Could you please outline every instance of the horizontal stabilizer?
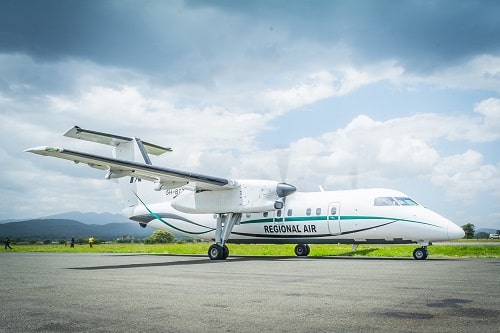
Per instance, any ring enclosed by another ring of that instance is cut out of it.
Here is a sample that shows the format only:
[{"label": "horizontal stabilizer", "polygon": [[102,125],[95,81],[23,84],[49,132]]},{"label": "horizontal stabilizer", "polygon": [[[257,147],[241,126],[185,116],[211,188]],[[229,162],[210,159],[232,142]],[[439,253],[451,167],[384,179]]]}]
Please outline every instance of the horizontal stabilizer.
[{"label": "horizontal stabilizer", "polygon": [[[64,136],[77,139],[109,145],[115,147],[122,143],[127,143],[135,139],[132,137],[126,137],[117,135],[94,131],[83,129],[77,126],[75,126],[65,133]],[[146,142],[141,140],[147,153],[155,155],[160,155],[168,151],[172,151],[172,149],[160,146]]]}]

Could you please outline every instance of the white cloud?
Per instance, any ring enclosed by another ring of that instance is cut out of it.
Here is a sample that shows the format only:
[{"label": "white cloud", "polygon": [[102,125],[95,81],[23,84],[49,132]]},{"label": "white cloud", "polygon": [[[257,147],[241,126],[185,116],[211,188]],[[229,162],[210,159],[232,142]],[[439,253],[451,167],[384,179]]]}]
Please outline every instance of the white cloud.
[{"label": "white cloud", "polygon": [[467,61],[458,63],[453,66],[446,67],[438,70],[428,76],[410,77],[402,78],[408,82],[435,84],[441,87],[465,90],[469,89],[490,91],[500,93],[500,56],[488,54],[474,56]]},{"label": "white cloud", "polygon": [[262,108],[270,110],[273,116],[281,115],[286,112],[330,97],[347,95],[363,86],[386,80],[395,80],[404,73],[404,69],[396,65],[395,61],[389,61],[381,62],[367,66],[355,67],[343,63],[336,65],[327,64],[322,62],[317,66],[323,66],[323,68],[311,73],[304,71],[304,77],[298,76],[290,85],[286,81],[281,83],[280,88],[271,88],[257,95],[257,99],[262,102]]},{"label": "white cloud", "polygon": [[464,202],[476,201],[478,194],[482,194],[490,192],[496,193],[496,195],[500,200],[500,190],[500,167],[483,163],[483,156],[478,152],[472,150],[468,150],[461,154],[443,157],[436,165],[431,176],[431,181],[435,184],[443,188],[448,196],[453,199],[458,199]]}]

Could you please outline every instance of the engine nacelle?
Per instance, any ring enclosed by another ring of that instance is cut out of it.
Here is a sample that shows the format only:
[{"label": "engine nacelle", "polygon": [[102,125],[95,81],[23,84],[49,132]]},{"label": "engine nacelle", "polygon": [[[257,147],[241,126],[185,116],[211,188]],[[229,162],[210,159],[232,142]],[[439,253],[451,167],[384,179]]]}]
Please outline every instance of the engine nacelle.
[{"label": "engine nacelle", "polygon": [[250,180],[238,180],[239,187],[231,189],[226,189],[211,191],[201,191],[197,192],[185,190],[172,201],[172,207],[182,212],[189,213],[226,213],[230,212],[237,213],[248,213],[255,212],[272,211],[277,208],[276,202],[280,200],[284,196],[292,194],[296,190],[294,186],[287,184],[274,181]]}]

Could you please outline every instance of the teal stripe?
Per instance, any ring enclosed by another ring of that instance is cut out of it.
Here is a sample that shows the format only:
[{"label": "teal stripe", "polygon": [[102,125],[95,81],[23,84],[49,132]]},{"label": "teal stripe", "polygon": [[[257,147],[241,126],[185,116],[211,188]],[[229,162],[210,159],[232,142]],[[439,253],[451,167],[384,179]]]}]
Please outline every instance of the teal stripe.
[{"label": "teal stripe", "polygon": [[181,229],[169,223],[156,213],[151,210],[142,200],[136,193],[134,193],[138,199],[140,201],[150,214],[151,216],[160,221],[171,228],[176,230],[187,234],[198,235],[205,234],[210,232],[214,229],[210,230],[201,232],[193,232]]},{"label": "teal stripe", "polygon": [[[404,219],[391,217],[373,216],[344,216],[340,216],[340,221],[363,220],[382,220],[413,223],[427,225],[439,228],[444,228],[440,226],[433,224],[420,221]],[[289,217],[285,217],[284,222],[301,222],[322,221],[326,221],[328,216],[319,216],[311,216]],[[264,219],[259,219],[243,221],[239,224],[249,224],[268,223],[272,223],[276,221],[272,218],[266,218]],[[336,220],[339,218],[336,216],[331,216],[329,220]],[[283,221],[283,218],[278,218],[275,220],[279,222]]]}]

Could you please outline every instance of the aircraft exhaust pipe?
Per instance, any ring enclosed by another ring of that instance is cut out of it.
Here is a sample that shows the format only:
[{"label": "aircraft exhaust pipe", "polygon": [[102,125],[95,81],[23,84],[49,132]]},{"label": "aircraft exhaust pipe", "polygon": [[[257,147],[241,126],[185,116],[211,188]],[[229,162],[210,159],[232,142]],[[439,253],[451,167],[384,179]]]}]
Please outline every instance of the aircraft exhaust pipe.
[{"label": "aircraft exhaust pipe", "polygon": [[297,190],[295,186],[285,183],[278,183],[277,187],[276,188],[276,192],[278,197],[282,198],[294,193]]}]

